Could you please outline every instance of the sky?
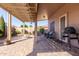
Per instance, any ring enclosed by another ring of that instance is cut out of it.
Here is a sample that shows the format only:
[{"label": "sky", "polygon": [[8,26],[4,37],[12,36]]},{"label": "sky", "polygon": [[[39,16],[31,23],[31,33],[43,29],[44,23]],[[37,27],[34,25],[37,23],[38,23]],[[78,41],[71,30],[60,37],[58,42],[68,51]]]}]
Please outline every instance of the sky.
[{"label": "sky", "polygon": [[[17,18],[13,16],[12,17],[12,25],[19,27],[24,23]],[[0,9],[0,18],[2,15],[6,24],[8,21],[8,12],[5,10],[1,8]],[[44,21],[38,21],[38,26],[44,26],[48,25],[48,21],[46,20]],[[34,23],[32,22],[25,22],[26,25],[30,26],[30,25],[34,26]]]}]

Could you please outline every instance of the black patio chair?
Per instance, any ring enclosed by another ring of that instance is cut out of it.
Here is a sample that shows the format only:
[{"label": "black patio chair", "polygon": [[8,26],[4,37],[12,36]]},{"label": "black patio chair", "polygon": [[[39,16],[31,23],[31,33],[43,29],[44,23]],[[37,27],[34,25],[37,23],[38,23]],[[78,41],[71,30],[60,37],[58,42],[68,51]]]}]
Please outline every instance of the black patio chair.
[{"label": "black patio chair", "polygon": [[55,32],[53,32],[49,31],[49,32],[44,33],[45,37],[48,39],[55,39]]}]

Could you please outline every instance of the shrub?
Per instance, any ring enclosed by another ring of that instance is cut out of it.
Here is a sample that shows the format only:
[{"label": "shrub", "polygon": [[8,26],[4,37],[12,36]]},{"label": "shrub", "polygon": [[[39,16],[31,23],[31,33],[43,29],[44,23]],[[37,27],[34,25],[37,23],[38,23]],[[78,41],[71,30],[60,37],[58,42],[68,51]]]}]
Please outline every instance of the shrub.
[{"label": "shrub", "polygon": [[44,28],[40,28],[39,31],[41,34],[44,34],[44,30],[45,32]]},{"label": "shrub", "polygon": [[14,31],[18,34],[20,34],[22,33],[18,30]]},{"label": "shrub", "polygon": [[14,36],[16,36],[15,28],[13,26],[11,30],[11,35]]},{"label": "shrub", "polygon": [[29,31],[25,30],[25,34],[28,34],[28,32]]}]

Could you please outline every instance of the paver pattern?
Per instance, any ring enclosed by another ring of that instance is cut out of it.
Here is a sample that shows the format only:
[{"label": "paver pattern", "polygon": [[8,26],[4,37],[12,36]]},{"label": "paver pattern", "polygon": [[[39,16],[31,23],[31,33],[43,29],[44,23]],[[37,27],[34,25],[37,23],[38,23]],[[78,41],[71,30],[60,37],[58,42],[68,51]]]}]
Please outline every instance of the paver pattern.
[{"label": "paver pattern", "polygon": [[33,40],[35,39],[31,38],[28,38],[28,39],[21,36],[22,37],[13,37],[12,39],[14,43],[9,45],[5,45],[0,47],[0,56],[24,56],[28,54],[32,51],[33,45]]},{"label": "paver pattern", "polygon": [[45,39],[42,35],[41,37],[38,37],[38,40],[36,44],[36,47],[33,48],[35,48],[34,52],[35,51],[37,56],[72,56],[72,54],[68,53],[70,52],[64,51],[60,46],[60,48],[55,45],[50,46],[52,45],[50,44],[49,43],[46,39],[46,37]]},{"label": "paver pattern", "polygon": [[72,56],[72,54],[66,51],[64,51],[61,47],[59,48],[58,46],[58,48],[54,45],[48,44],[50,43],[46,40],[47,39],[42,36],[38,36],[38,38],[37,42],[34,42],[34,37],[32,38],[28,38],[25,36],[16,36],[18,37],[13,37],[12,39],[13,41],[11,42],[15,42],[15,43],[8,45],[0,46],[0,57],[1,55],[4,56]]}]

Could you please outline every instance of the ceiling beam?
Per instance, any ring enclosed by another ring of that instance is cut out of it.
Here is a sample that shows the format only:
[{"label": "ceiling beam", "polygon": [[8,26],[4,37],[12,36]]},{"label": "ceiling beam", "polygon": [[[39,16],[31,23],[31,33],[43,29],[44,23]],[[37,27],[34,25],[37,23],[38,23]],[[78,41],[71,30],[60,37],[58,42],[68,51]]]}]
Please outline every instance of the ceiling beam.
[{"label": "ceiling beam", "polygon": [[[0,4],[1,7],[6,10],[13,15],[19,19],[23,21],[34,21],[32,20],[36,19],[36,11],[37,13],[36,8],[37,4],[35,7],[31,6],[30,8],[30,6],[26,7],[21,7],[23,6],[19,7],[9,6],[5,5],[7,6],[3,5]],[[33,10],[32,11],[32,9],[33,9]],[[22,11],[21,12],[21,10],[22,10]],[[28,12],[28,10],[29,10],[29,11]],[[34,10],[35,10],[35,11],[34,12]]]},{"label": "ceiling beam", "polygon": [[25,9],[30,8],[36,8],[36,6],[20,6],[14,5],[13,7],[13,5],[1,4],[0,5],[10,8],[27,8]]}]

